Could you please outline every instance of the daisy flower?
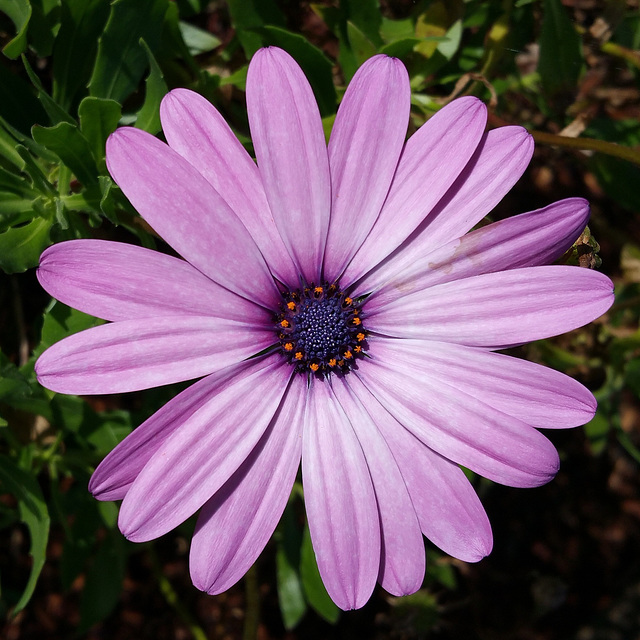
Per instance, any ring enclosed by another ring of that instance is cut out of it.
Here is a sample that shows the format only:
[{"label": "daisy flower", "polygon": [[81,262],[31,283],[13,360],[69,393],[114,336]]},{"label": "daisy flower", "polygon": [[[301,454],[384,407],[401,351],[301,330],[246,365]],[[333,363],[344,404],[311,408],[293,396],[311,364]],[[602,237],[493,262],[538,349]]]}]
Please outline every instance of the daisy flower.
[{"label": "daisy flower", "polygon": [[236,583],[254,562],[276,528],[300,466],[308,523],[320,573],[331,598],[343,609],[362,607],[378,582],[392,595],[408,594],[421,588],[425,565],[423,535],[450,555],[473,563],[491,552],[492,533],[484,510],[461,466],[505,486],[534,487],[548,482],[558,470],[558,453],[539,428],[569,428],[588,422],[597,408],[592,394],[578,382],[548,368],[495,352],[503,348],[560,334],[589,323],[607,310],[613,301],[613,283],[600,273],[572,266],[548,266],[570,247],[586,225],[589,204],[575,197],[472,230],[517,182],[530,160],[534,143],[524,128],[511,126],[485,132],[486,107],[473,96],[451,101],[405,142],[410,110],[410,85],[401,61],[381,55],[369,59],[353,77],[340,106],[327,147],[314,95],[300,68],[286,52],[272,47],[256,52],[247,74],[247,108],[257,164],[253,161],[215,108],[200,95],[180,88],[170,92],[160,106],[166,144],[141,130],[122,126],[107,141],[107,162],[110,174],[142,217],[183,259],[128,244],[88,239],[59,243],[43,252],[38,277],[43,287],[59,301],[110,322],[69,337],[49,348],[36,363],[39,382],[53,391],[74,394],[124,393],[201,377],[123,440],[97,468],[88,487],[98,500],[122,500],[118,526],[129,540],[140,542],[160,537],[200,510],[190,552],[190,571],[195,586],[214,595]]}]

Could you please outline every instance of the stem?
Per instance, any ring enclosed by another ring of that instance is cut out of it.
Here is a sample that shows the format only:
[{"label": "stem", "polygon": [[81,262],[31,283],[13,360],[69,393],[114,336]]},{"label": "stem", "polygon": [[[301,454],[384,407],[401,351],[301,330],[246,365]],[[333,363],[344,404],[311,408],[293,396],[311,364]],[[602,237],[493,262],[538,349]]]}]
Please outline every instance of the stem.
[{"label": "stem", "polygon": [[188,628],[195,640],[207,640],[206,632],[195,621],[189,612],[180,601],[178,595],[171,584],[167,577],[162,573],[157,555],[154,548],[150,545],[148,552],[151,559],[154,573],[162,594],[167,602],[175,611]]},{"label": "stem", "polygon": [[256,640],[257,638],[260,615],[260,599],[256,567],[255,563],[248,571],[245,576],[245,587],[246,607],[245,620],[243,634],[243,640]]}]

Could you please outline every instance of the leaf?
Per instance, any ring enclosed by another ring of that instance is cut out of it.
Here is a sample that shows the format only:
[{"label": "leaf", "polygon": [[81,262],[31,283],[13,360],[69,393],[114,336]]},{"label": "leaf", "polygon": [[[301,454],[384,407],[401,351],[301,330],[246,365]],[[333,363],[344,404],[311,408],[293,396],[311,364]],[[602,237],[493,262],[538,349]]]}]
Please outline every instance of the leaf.
[{"label": "leaf", "polygon": [[80,604],[80,622],[76,633],[82,634],[88,630],[92,625],[104,619],[114,608],[118,601],[120,595],[125,572],[126,549],[124,540],[119,533],[110,531],[95,555],[93,565],[86,575],[86,579]]},{"label": "leaf", "polygon": [[121,103],[136,90],[147,65],[147,57],[140,43],[143,38],[153,52],[159,47],[164,18],[168,8],[168,0],[115,0],[111,6],[111,12],[104,31],[99,41],[96,62],[89,84],[89,91],[92,96],[112,99]]},{"label": "leaf", "polygon": [[263,45],[263,41],[259,34],[254,31],[258,29],[269,25],[281,27],[285,27],[286,23],[284,15],[273,0],[228,0],[229,12],[238,37],[247,57],[250,58]]},{"label": "leaf", "polygon": [[61,25],[54,45],[52,61],[53,87],[53,99],[65,109],[70,109],[79,90],[88,84],[95,61],[99,37],[103,32],[109,13],[109,4],[103,0],[62,0],[61,13]]},{"label": "leaf", "polygon": [[162,99],[168,91],[168,87],[164,79],[163,74],[150,49],[142,39],[141,43],[148,57],[150,71],[145,83],[145,99],[142,107],[138,113],[135,126],[154,135],[161,130],[161,124],[159,114],[159,109]]},{"label": "leaf", "polygon": [[30,268],[37,266],[41,252],[50,244],[50,232],[52,221],[41,218],[37,218],[23,226],[11,228],[0,234],[0,268],[7,273],[14,273],[23,272]]},{"label": "leaf", "polygon": [[347,30],[350,46],[356,60],[357,66],[361,65],[369,58],[373,56],[377,53],[377,49],[362,31],[360,31],[356,25],[349,21],[347,23]]},{"label": "leaf", "polygon": [[307,611],[307,606],[303,592],[299,573],[301,537],[299,529],[296,524],[295,514],[290,501],[284,512],[278,527],[279,538],[277,543],[276,562],[276,567],[278,594],[278,599],[284,625],[287,630],[293,629],[299,622]]},{"label": "leaf", "polygon": [[322,581],[317,565],[308,527],[305,526],[302,540],[300,574],[305,595],[310,606],[324,619],[333,624],[338,620],[340,614],[340,610],[330,598]]},{"label": "leaf", "polygon": [[24,398],[30,395],[31,389],[27,380],[14,364],[0,351],[0,398],[4,399],[10,397]]},{"label": "leaf", "polygon": [[380,35],[380,31],[382,24],[382,18],[378,4],[378,0],[341,0],[340,7],[346,18],[372,45],[376,49],[382,45],[383,41]]},{"label": "leaf", "polygon": [[278,27],[263,27],[255,31],[262,37],[262,46],[275,45],[287,51],[297,62],[304,72],[312,87],[322,116],[330,115],[335,112],[337,98],[332,73],[332,63],[320,50],[306,40],[303,36],[291,33]]},{"label": "leaf", "polygon": [[29,24],[28,32],[30,45],[37,53],[39,57],[43,58],[51,55],[53,44],[60,25],[59,19],[60,13],[60,0],[31,0],[32,14]]},{"label": "leaf", "polygon": [[28,603],[32,595],[46,558],[46,550],[49,532],[50,520],[46,504],[37,481],[32,474],[19,467],[10,459],[5,456],[0,456],[0,481],[4,491],[12,494],[16,498],[21,521],[27,526],[30,536],[30,554],[33,559],[30,575],[26,586],[18,602],[13,609],[13,615],[22,610]]},{"label": "leaf", "polygon": [[562,92],[574,92],[583,64],[580,38],[569,17],[563,4],[557,0],[543,0],[544,14],[541,27],[538,67],[543,88],[547,94],[552,95]]},{"label": "leaf", "polygon": [[28,135],[31,127],[34,123],[47,124],[48,118],[40,103],[36,97],[31,86],[21,77],[11,71],[4,65],[0,65],[0,93],[3,97],[0,101],[0,115],[24,134]]},{"label": "leaf", "polygon": [[29,0],[0,0],[0,11],[7,14],[16,27],[16,35],[3,48],[3,53],[11,59],[15,59],[21,55],[25,50],[27,46],[27,32],[28,26],[32,13],[32,9]]},{"label": "leaf", "polygon": [[179,29],[183,39],[191,55],[197,55],[211,51],[221,45],[221,40],[212,34],[189,23],[183,21],[179,21]]},{"label": "leaf", "polygon": [[121,117],[121,107],[119,103],[113,100],[88,96],[83,99],[78,108],[81,132],[87,140],[93,156],[100,166],[100,174],[106,173],[105,154],[105,144],[108,137],[116,128]]},{"label": "leaf", "polygon": [[97,183],[98,169],[88,141],[76,125],[65,122],[61,122],[53,127],[46,127],[34,126],[32,132],[34,140],[56,154],[83,185],[89,185]]},{"label": "leaf", "polygon": [[41,335],[41,342],[36,351],[37,356],[46,348],[68,336],[83,330],[102,324],[103,321],[75,309],[69,307],[58,301],[54,301],[52,305],[45,312]]}]

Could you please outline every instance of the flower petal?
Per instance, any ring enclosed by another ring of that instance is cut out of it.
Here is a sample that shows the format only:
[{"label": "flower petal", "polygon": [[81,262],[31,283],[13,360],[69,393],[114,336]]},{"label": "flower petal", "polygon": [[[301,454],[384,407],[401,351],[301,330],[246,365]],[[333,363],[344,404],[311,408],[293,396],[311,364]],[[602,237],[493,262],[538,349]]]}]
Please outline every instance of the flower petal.
[{"label": "flower petal", "polygon": [[591,392],[578,382],[568,376],[543,366],[506,355],[454,344],[420,340],[381,339],[376,341],[376,357],[401,362],[414,371],[428,375],[477,399],[508,415],[515,417],[537,428],[570,428],[585,424],[593,418],[597,404]]},{"label": "flower petal", "polygon": [[559,460],[555,448],[540,432],[524,422],[501,412],[444,382],[429,372],[428,361],[420,371],[401,360],[392,360],[393,350],[377,343],[371,350],[372,357],[360,368],[358,375],[370,391],[395,418],[426,445],[443,456],[501,484],[520,487],[540,486],[552,479],[558,470]]},{"label": "flower petal", "polygon": [[324,381],[313,380],[304,421],[302,467],[306,509],[311,538],[322,580],[332,600],[343,610],[358,608],[364,605],[373,591],[380,566],[380,524],[377,504],[369,470],[361,447],[347,418]]},{"label": "flower petal", "polygon": [[209,101],[195,92],[185,89],[175,89],[166,95],[161,103],[160,112],[164,133],[170,146],[193,165],[208,181],[236,214],[247,228],[275,275],[284,282],[297,283],[297,273],[273,221],[269,208],[258,168],[218,111]]},{"label": "flower petal", "polygon": [[589,215],[589,204],[581,198],[570,198],[531,212],[525,213],[484,226],[429,253],[424,254],[416,250],[417,243],[412,244],[379,269],[367,275],[358,288],[387,279],[386,284],[371,298],[368,305],[371,309],[380,307],[410,292],[475,275],[518,268],[548,264],[559,258],[569,249],[585,228]]},{"label": "flower petal", "polygon": [[425,553],[421,530],[413,505],[397,463],[376,425],[359,400],[351,391],[351,380],[354,376],[341,379],[337,378],[333,388],[336,397],[349,419],[364,453],[374,487],[381,522],[381,564],[378,580],[385,590],[397,597],[413,593],[421,587],[425,571]]},{"label": "flower petal", "polygon": [[301,376],[294,376],[280,408],[268,430],[243,464],[227,482],[204,506],[199,516],[192,542],[190,556],[190,569],[192,581],[196,587],[211,594],[221,593],[237,582],[253,564],[273,533],[287,503],[300,462],[303,408],[306,400],[306,380]]},{"label": "flower petal", "polygon": [[328,147],[332,189],[332,207],[326,251],[324,277],[329,282],[336,280],[372,228],[389,190],[406,136],[410,107],[410,89],[407,70],[399,60],[378,54],[366,61],[358,70],[349,84],[337,114]]},{"label": "flower petal", "polygon": [[331,201],[331,186],[327,151],[319,111],[309,83],[297,63],[284,51],[274,46],[257,51],[249,66],[246,89],[249,122],[258,165],[275,224],[299,271],[308,283],[319,281],[329,221]]},{"label": "flower petal", "polygon": [[427,447],[396,421],[363,384],[357,375],[349,377],[349,386],[358,397],[382,434],[397,461],[408,490],[423,533],[431,541],[448,554],[467,562],[476,562],[490,553],[492,546],[492,535],[490,523],[479,499],[463,471],[459,467]]},{"label": "flower petal", "polygon": [[258,248],[245,227],[223,199],[198,171],[167,145],[143,131],[130,127],[124,127],[115,131],[107,141],[106,150],[109,172],[135,208],[165,241],[194,266],[219,284],[267,307],[272,307],[279,299],[276,287]]},{"label": "flower petal", "polygon": [[366,325],[369,330],[389,336],[435,340],[495,349],[561,334],[587,324],[607,311],[613,302],[613,284],[605,275],[583,268],[568,266],[539,266],[479,275],[438,285],[405,296],[376,310],[373,300]]},{"label": "flower petal", "polygon": [[476,98],[466,97],[452,102],[432,117],[407,141],[386,201],[372,230],[345,271],[344,281],[353,282],[377,264],[401,244],[431,212],[468,164],[483,136],[486,122],[486,106]]},{"label": "flower petal", "polygon": [[264,309],[218,285],[185,261],[158,252],[128,244],[101,240],[83,239],[63,242],[51,246],[42,254],[37,275],[41,286],[55,298],[70,306],[97,317],[112,321],[165,316],[188,315],[208,315],[263,325],[268,322],[268,314]]},{"label": "flower petal", "polygon": [[217,492],[248,457],[268,427],[277,410],[290,379],[290,368],[277,354],[270,357],[254,361],[254,365],[196,409],[154,454],[138,475],[124,498],[119,515],[119,526],[125,536],[135,542],[147,541],[158,537],[171,530],[189,517]]},{"label": "flower petal", "polygon": [[222,392],[247,370],[253,368],[254,361],[247,361],[212,374],[190,386],[164,405],[116,446],[97,467],[89,482],[89,489],[96,499],[105,501],[123,499],[135,479],[154,454],[164,445],[165,441],[198,411],[209,402],[213,396]]},{"label": "flower petal", "polygon": [[195,378],[209,374],[252,356],[274,343],[274,331],[245,325],[225,319],[197,316],[170,316],[157,318],[145,318],[102,325],[72,335],[53,345],[40,356],[35,367],[39,383],[55,392],[73,394],[110,394],[145,389]]}]

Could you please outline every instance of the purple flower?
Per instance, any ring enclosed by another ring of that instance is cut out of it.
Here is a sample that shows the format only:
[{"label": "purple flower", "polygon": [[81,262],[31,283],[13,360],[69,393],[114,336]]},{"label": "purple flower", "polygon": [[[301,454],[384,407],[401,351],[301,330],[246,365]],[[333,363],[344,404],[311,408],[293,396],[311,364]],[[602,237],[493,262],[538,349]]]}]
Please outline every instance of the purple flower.
[{"label": "purple flower", "polygon": [[58,300],[111,322],[69,337],[44,352],[36,366],[42,385],[60,393],[97,394],[126,392],[202,377],[149,418],[107,456],[91,478],[90,489],[99,500],[122,500],[118,526],[130,541],[148,541],[168,532],[200,509],[189,562],[195,586],[212,594],[225,590],[243,575],[266,545],[285,507],[301,461],[308,523],[321,575],[331,597],[343,609],[360,607],[369,599],[377,579],[390,594],[408,594],[420,588],[424,573],[423,534],[446,552],[465,561],[478,561],[492,550],[491,528],[479,500],[459,465],[507,486],[532,487],[547,483],[558,470],[558,453],[537,428],[568,428],[587,423],[597,407],[591,392],[562,373],[494,351],[576,329],[603,314],[613,302],[613,283],[601,273],[570,266],[542,266],[559,258],[582,232],[588,217],[588,203],[575,197],[471,231],[511,188],[530,161],[534,143],[524,128],[507,127],[485,132],[486,108],[477,98],[459,98],[438,112],[405,143],[411,94],[406,70],[397,59],[375,55],[359,69],[343,98],[327,148],[313,92],[297,64],[282,49],[266,48],[254,55],[247,77],[248,111],[257,167],[215,108],[199,95],[180,88],[167,94],[160,109],[167,144],[135,128],[118,129],[106,143],[109,173],[144,218],[184,260],[131,245],[95,240],[66,241],[44,251],[38,275],[42,286]]}]

